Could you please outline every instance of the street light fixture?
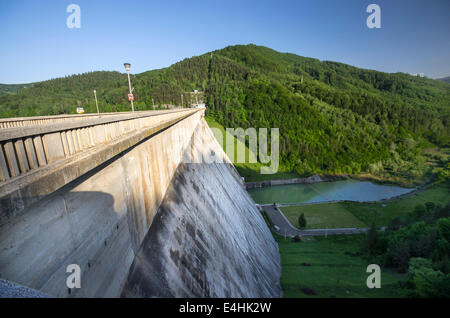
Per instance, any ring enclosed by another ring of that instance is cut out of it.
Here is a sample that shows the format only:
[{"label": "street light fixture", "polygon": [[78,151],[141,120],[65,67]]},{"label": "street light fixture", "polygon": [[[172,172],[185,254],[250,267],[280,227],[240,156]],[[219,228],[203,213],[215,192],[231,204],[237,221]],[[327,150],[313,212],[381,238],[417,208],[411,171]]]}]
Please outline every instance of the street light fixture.
[{"label": "street light fixture", "polygon": [[129,63],[124,63],[124,66],[128,76],[129,92],[129,97],[131,104],[132,108],[132,112],[134,112],[133,98],[132,93],[130,78],[130,68],[131,64]]},{"label": "street light fixture", "polygon": [[95,89],[93,90],[94,94],[96,103],[97,112],[99,115],[98,101],[97,102],[96,90]]}]

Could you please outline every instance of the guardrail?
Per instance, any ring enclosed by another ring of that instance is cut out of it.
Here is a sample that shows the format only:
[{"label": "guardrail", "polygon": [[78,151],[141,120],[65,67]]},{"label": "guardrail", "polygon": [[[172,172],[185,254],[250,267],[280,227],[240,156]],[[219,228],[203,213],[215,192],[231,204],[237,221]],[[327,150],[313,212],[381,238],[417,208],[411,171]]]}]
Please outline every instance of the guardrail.
[{"label": "guardrail", "polygon": [[129,113],[122,113],[98,117],[84,116],[84,120],[78,120],[70,122],[53,122],[49,124],[24,126],[17,128],[6,128],[0,130],[0,183],[13,179],[37,169],[70,157],[100,144],[104,144],[119,138],[131,132],[146,128],[156,124],[172,120],[197,111],[192,109],[178,109],[165,111],[152,111]]},{"label": "guardrail", "polygon": [[[39,125],[50,124],[60,122],[70,122],[80,120],[102,118],[109,116],[118,116],[122,115],[129,114],[129,112],[113,112],[111,113],[104,113],[96,114],[98,113],[80,114],[63,115],[43,116],[23,117],[7,118],[0,118],[0,129],[13,128],[28,126],[33,125]],[[158,112],[163,113],[168,110],[161,110],[159,111],[151,111],[156,113]],[[146,113],[150,111],[148,111],[139,111],[135,113]]]}]

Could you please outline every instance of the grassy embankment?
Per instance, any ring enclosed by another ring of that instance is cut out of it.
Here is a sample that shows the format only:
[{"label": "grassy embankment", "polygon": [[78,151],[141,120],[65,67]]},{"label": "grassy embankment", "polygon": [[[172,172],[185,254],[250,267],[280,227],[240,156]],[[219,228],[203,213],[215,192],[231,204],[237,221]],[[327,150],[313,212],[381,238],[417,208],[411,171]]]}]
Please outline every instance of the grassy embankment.
[{"label": "grassy embankment", "polygon": [[[251,152],[246,145],[242,145],[242,143],[235,137],[226,132],[224,127],[209,117],[205,117],[206,120],[210,128],[214,128],[219,130],[222,135],[222,140],[223,140],[221,144],[225,151],[234,147],[234,158],[229,158],[231,160],[242,177],[244,177],[246,182],[252,182],[269,180],[278,179],[282,179],[297,178],[301,176],[294,172],[280,171],[274,174],[261,174],[260,170],[263,165],[258,162],[254,163],[250,163],[250,158],[254,159],[255,155]],[[241,163],[237,162],[237,146],[244,146],[245,152],[245,162]],[[220,142],[220,136],[216,135],[216,139]]]}]

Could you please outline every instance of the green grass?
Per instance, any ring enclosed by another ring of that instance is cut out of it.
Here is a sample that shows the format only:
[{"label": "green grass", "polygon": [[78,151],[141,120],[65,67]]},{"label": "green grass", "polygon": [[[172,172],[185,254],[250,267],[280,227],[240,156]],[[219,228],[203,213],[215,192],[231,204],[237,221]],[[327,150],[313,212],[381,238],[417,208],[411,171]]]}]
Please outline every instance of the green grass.
[{"label": "green grass", "polygon": [[281,210],[291,223],[294,226],[298,227],[298,219],[301,213],[304,213],[307,223],[306,229],[329,228],[352,227],[365,227],[365,223],[362,222],[340,204],[315,204],[317,205],[300,206],[286,207],[282,207]]},{"label": "green grass", "polygon": [[382,203],[372,203],[374,204],[348,202],[332,204],[329,205],[337,205],[353,214],[358,219],[369,227],[374,222],[377,227],[387,226],[394,218],[404,216],[413,211],[416,206],[428,202],[433,202],[437,204],[445,205],[450,202],[449,188],[443,185],[438,185],[412,196],[406,198],[389,201]]},{"label": "green grass", "polygon": [[[263,165],[258,162],[254,163],[250,163],[250,157],[256,162],[256,157],[254,153],[252,153],[246,145],[243,145],[245,150],[245,163],[241,163],[237,162],[237,145],[242,145],[242,142],[235,137],[226,132],[225,128],[213,119],[209,117],[204,117],[211,129],[212,128],[216,128],[220,131],[222,136],[215,135],[217,139],[224,149],[226,151],[232,147],[235,147],[234,158],[229,158],[233,163],[241,176],[244,177],[246,182],[251,182],[264,181],[278,179],[284,179],[297,178],[301,176],[295,172],[280,171],[274,174],[261,174],[260,170]],[[228,138],[229,141],[233,141],[227,143],[227,136],[233,138]],[[221,136],[223,140],[219,140]]]},{"label": "green grass", "polygon": [[450,202],[449,188],[443,185],[436,185],[436,186],[406,198],[376,203],[338,202],[340,203],[327,203],[294,207],[281,207],[282,211],[288,219],[294,226],[298,226],[298,218],[301,213],[304,213],[307,221],[307,228],[316,228],[357,227],[368,227],[374,222],[377,227],[387,226],[394,218],[404,216],[413,211],[416,206],[428,202],[433,202],[437,204],[445,205]]},{"label": "green grass", "polygon": [[[369,289],[366,285],[366,280],[369,274],[365,272],[369,263],[363,257],[348,255],[359,250],[364,239],[364,235],[340,236],[330,236],[326,238],[316,238],[312,240],[296,243],[291,240],[275,235],[275,238],[279,245],[282,267],[281,283],[284,293],[284,297],[319,297],[323,298],[334,297],[342,298],[353,297],[404,297],[397,283],[402,280],[406,280],[406,276],[382,269],[381,276],[381,289]],[[316,295],[307,295],[300,289],[309,288],[315,291]],[[303,262],[311,266],[301,266]]]}]

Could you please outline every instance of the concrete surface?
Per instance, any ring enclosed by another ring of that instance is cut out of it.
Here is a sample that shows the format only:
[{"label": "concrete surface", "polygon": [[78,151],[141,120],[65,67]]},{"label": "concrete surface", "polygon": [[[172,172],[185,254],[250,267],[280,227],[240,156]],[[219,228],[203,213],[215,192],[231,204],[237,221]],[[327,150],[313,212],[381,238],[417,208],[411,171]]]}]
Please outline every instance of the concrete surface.
[{"label": "concrete surface", "polygon": [[[0,277],[55,297],[106,297],[131,296],[213,296],[228,295],[236,297],[262,296],[267,297],[282,295],[279,280],[281,268],[277,246],[236,172],[217,143],[203,118],[204,110],[199,110],[167,125],[146,129],[129,130],[124,124],[120,131],[129,132],[124,138],[83,151],[81,155],[52,163],[5,183],[0,189],[9,191],[0,192]],[[81,269],[81,289],[68,289],[66,285],[68,264],[78,264]],[[219,155],[228,163],[203,165],[198,158]],[[86,142],[87,135],[81,132],[74,137],[84,137]],[[71,147],[68,143],[63,145],[64,151]],[[142,275],[136,275],[140,268]]]},{"label": "concrete surface", "polygon": [[[280,282],[281,268],[278,247],[252,199],[245,190],[240,177],[229,161],[225,163],[183,163],[179,165],[169,188],[150,229],[134,261],[122,293],[122,297],[282,297]],[[222,158],[226,156],[203,120],[200,128],[204,130],[191,144],[191,148],[186,153],[196,158],[200,156],[199,152],[208,156]],[[215,158],[207,158],[206,162],[215,162]],[[199,162],[195,158],[188,162]]]}]

